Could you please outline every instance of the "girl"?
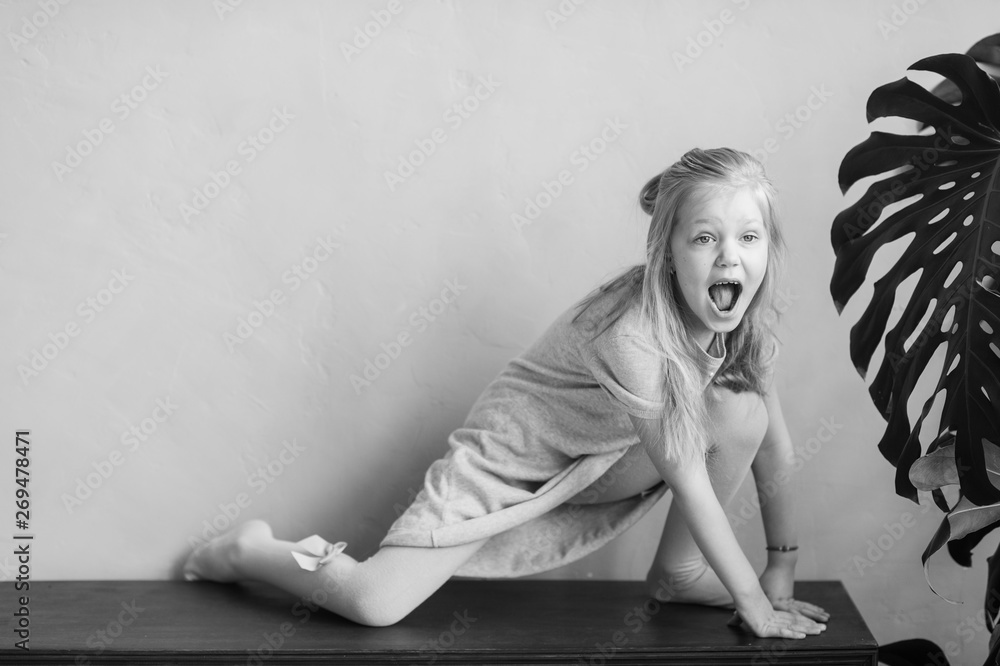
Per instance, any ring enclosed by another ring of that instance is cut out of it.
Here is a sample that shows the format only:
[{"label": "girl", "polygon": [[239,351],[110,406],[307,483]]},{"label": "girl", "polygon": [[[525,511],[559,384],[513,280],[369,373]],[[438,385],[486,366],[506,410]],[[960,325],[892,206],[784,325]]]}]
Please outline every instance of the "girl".
[{"label": "girl", "polygon": [[[585,556],[629,528],[670,489],[674,498],[646,584],[658,600],[735,607],[734,625],[743,622],[756,636],[798,638],[823,632],[828,615],[820,607],[793,599],[796,540],[788,478],[792,465],[792,446],[771,381],[777,348],[770,328],[777,315],[773,297],[785,247],[775,215],[774,192],[759,163],[746,153],[724,149],[691,151],[646,184],[639,198],[644,211],[652,215],[646,261],[600,287],[554,321],[537,342],[509,364],[476,401],[464,425],[449,436],[449,452],[430,466],[421,492],[391,527],[378,552],[361,563],[342,552],[346,543],[330,544],[316,535],[297,543],[276,540],[266,522],[251,521],[193,551],[183,569],[187,578],[219,581],[262,580],[306,598],[323,588],[323,608],[362,624],[381,627],[398,622],[454,575],[488,577],[520,576],[550,569]],[[768,545],[768,563],[759,579],[742,552],[723,510],[751,469],[762,497],[761,512]]]}]

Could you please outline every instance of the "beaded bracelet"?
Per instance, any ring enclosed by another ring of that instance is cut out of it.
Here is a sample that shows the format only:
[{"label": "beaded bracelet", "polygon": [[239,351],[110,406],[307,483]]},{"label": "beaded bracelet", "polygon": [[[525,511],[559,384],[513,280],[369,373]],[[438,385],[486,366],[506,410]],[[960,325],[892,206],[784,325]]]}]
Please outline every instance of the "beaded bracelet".
[{"label": "beaded bracelet", "polygon": [[768,551],[785,552],[789,552],[798,550],[798,546],[791,546],[783,545],[781,546],[766,546],[766,550]]}]

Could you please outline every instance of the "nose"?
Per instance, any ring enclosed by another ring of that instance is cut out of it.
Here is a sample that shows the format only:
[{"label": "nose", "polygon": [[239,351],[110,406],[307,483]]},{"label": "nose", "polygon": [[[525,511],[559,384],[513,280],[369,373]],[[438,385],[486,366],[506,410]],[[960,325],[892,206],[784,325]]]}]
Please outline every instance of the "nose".
[{"label": "nose", "polygon": [[720,243],[716,263],[720,267],[729,267],[739,265],[739,258],[737,245],[735,241],[730,239]]}]

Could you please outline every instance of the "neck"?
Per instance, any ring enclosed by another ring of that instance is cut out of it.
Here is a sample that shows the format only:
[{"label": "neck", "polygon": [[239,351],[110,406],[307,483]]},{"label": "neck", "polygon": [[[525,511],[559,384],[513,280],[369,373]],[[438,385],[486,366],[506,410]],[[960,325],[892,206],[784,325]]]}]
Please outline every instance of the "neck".
[{"label": "neck", "polygon": [[712,331],[706,331],[695,336],[695,339],[700,348],[708,352],[709,348],[711,347],[715,337],[715,333]]},{"label": "neck", "polygon": [[715,333],[702,325],[692,313],[685,307],[682,317],[688,334],[693,338],[700,348],[707,352],[714,339]]}]

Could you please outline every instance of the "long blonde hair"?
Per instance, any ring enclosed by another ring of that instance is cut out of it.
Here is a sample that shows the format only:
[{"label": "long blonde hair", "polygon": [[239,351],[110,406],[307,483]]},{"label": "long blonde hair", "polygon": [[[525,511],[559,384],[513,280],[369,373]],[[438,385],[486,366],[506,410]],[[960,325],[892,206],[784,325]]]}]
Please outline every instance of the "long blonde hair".
[{"label": "long blonde hair", "polygon": [[760,162],[746,153],[727,148],[709,150],[693,149],[643,187],[639,199],[642,210],[652,216],[647,239],[646,262],[631,267],[599,287],[581,301],[574,321],[601,296],[610,292],[618,300],[605,317],[605,324],[595,337],[617,321],[631,304],[641,299],[640,322],[652,345],[663,353],[667,370],[663,380],[664,410],[660,432],[669,460],[688,460],[706,456],[708,447],[705,432],[706,409],[703,371],[696,360],[701,354],[694,339],[688,332],[689,314],[669,261],[670,240],[683,205],[696,195],[705,191],[748,188],[752,191],[762,212],[768,243],[767,265],[764,277],[740,324],[726,336],[726,358],[713,383],[740,392],[749,390],[763,395],[766,367],[775,344],[773,328],[781,314],[776,305],[776,293],[785,261],[785,245],[775,210],[776,193]]}]

